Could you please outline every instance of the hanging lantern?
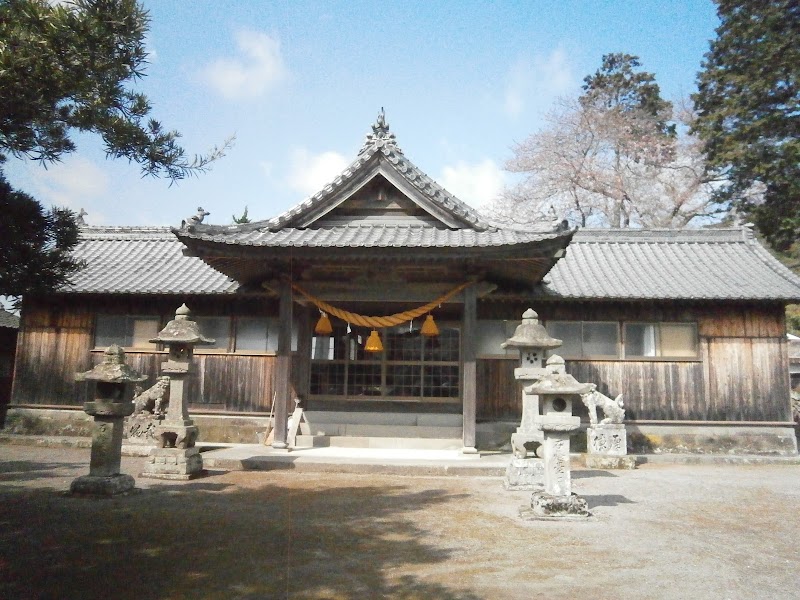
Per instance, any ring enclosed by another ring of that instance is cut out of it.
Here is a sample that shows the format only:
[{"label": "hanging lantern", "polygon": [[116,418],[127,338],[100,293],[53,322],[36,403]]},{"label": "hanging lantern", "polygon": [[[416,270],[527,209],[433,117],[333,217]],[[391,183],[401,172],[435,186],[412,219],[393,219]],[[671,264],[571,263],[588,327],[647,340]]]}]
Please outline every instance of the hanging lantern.
[{"label": "hanging lantern", "polygon": [[331,335],[333,331],[331,322],[328,316],[325,312],[321,312],[321,315],[315,327],[314,332],[318,335],[322,335],[324,336]]},{"label": "hanging lantern", "polygon": [[420,330],[421,334],[427,337],[431,337],[439,335],[439,330],[431,314],[428,314]]},{"label": "hanging lantern", "polygon": [[383,352],[383,346],[380,338],[376,329],[372,331],[365,344],[364,349],[368,352]]}]

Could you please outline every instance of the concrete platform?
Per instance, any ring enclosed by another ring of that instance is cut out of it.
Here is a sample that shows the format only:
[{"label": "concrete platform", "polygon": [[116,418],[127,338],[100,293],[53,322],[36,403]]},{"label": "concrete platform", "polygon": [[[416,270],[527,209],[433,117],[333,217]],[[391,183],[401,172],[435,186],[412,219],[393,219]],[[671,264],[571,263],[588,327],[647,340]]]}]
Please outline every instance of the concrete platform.
[{"label": "concrete platform", "polygon": [[[213,470],[242,471],[293,470],[307,472],[334,473],[378,473],[400,475],[446,475],[472,477],[503,477],[512,455],[506,452],[482,452],[478,454],[461,454],[460,450],[332,447],[298,448],[291,451],[279,450],[260,444],[234,444],[200,443],[204,468]],[[631,455],[638,464],[685,465],[800,465],[800,456],[681,454],[664,453],[657,454]],[[50,448],[82,448],[88,450],[91,446],[91,438],[68,436],[32,436],[0,433],[0,445],[14,445]],[[122,450],[123,456],[147,456],[150,450],[148,446],[123,444]],[[585,454],[573,453],[570,458],[575,469],[585,469]]]},{"label": "concrete platform", "polygon": [[375,473],[405,475],[412,474],[421,475],[503,476],[509,459],[509,454],[496,453],[490,454],[463,454],[458,450],[324,447],[320,448],[297,448],[287,452],[260,445],[241,445],[231,447],[207,450],[202,453],[204,468],[224,470],[296,470],[320,472],[355,473]]}]

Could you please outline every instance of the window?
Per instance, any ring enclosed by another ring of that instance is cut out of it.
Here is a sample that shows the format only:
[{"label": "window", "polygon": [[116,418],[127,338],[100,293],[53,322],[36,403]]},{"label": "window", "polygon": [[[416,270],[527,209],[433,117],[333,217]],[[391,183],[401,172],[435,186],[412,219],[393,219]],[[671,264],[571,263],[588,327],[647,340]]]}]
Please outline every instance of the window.
[{"label": "window", "polygon": [[626,358],[693,358],[697,356],[697,334],[696,325],[692,323],[626,323],[624,328],[625,340],[624,346]]},{"label": "window", "polygon": [[500,357],[504,356],[519,357],[518,351],[514,348],[502,348],[502,344],[513,336],[520,321],[498,320],[478,320],[476,324],[476,355],[480,357]]},{"label": "window", "polygon": [[148,350],[154,350],[158,347],[148,341],[158,335],[160,324],[160,318],[148,316],[110,315],[97,315],[95,333],[95,347],[102,348],[115,344],[128,348]]},{"label": "window", "polygon": [[261,317],[241,317],[237,319],[236,326],[235,351],[239,352],[246,351],[269,352],[276,352],[278,345],[278,320],[273,318]]},{"label": "window", "polygon": [[231,333],[230,329],[231,321],[230,317],[224,316],[203,316],[201,317],[194,317],[200,332],[203,336],[214,340],[214,344],[210,345],[204,344],[196,346],[195,351],[228,351],[230,341]]},{"label": "window", "polygon": [[384,350],[380,353],[369,353],[364,350],[365,334],[347,333],[344,327],[335,326],[332,336],[314,336],[312,343],[310,394],[312,398],[347,397],[353,399],[379,399],[405,401],[457,402],[460,396],[460,330],[440,325],[440,335],[433,337],[422,336],[418,329],[401,326],[381,331]]},{"label": "window", "polygon": [[546,328],[551,337],[563,340],[563,345],[551,352],[567,358],[619,358],[619,328],[617,322],[600,322],[578,321],[572,322],[554,321],[547,324]]}]

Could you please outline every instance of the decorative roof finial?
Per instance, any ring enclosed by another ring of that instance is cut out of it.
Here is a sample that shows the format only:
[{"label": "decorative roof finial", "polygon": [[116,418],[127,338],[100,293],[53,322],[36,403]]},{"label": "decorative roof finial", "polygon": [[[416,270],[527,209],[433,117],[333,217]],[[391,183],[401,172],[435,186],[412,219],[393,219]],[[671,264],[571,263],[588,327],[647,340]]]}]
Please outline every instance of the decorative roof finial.
[{"label": "decorative roof finial", "polygon": [[381,107],[380,113],[378,114],[377,121],[375,125],[373,125],[373,132],[377,135],[381,134],[386,135],[389,130],[389,126],[385,118],[385,112],[384,107]]},{"label": "decorative roof finial", "polygon": [[201,207],[198,207],[196,214],[189,217],[181,222],[181,229],[187,226],[192,227],[190,226],[198,225],[202,223],[205,217],[211,214],[210,212],[206,211]]},{"label": "decorative roof finial", "polygon": [[84,218],[84,217],[88,215],[88,213],[83,209],[85,208],[81,208],[79,213],[77,215],[75,221],[77,226],[79,227],[83,227],[87,226],[87,224]]},{"label": "decorative roof finial", "polygon": [[377,149],[385,147],[390,148],[397,152],[402,152],[397,145],[395,135],[389,131],[389,125],[386,120],[384,107],[381,108],[376,121],[372,126],[372,133],[367,135],[364,144],[359,152],[360,155],[371,149]]}]

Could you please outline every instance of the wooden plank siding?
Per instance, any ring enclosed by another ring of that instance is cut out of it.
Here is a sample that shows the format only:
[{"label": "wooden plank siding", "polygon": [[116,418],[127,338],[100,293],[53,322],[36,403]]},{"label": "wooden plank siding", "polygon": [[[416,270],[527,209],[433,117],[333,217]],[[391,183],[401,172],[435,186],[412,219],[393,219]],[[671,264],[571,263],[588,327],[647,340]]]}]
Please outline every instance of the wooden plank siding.
[{"label": "wooden plank siding", "polygon": [[[610,396],[623,392],[629,419],[644,420],[790,421],[788,352],[781,304],[750,305],[724,304],[662,304],[544,303],[535,307],[542,319],[697,322],[700,340],[698,361],[567,361],[567,370],[580,381],[596,382],[600,390]],[[26,302],[18,338],[12,404],[80,406],[86,399],[83,387],[74,383],[74,373],[88,370],[102,358],[102,353],[92,349],[95,312],[105,312],[113,302],[107,298],[95,302],[90,299],[70,299],[58,303]],[[201,353],[197,355],[197,374],[189,383],[193,407],[244,413],[269,411],[275,389],[275,355]],[[476,360],[476,414],[478,421],[520,419],[520,391],[512,373],[518,361],[498,358]],[[255,314],[274,315],[275,303],[271,300],[236,303],[224,299],[215,304],[209,298],[195,303],[206,314]],[[292,397],[307,394],[310,332],[301,337],[297,352],[292,354]],[[148,301],[122,298],[116,309],[132,314],[161,313],[166,319],[180,302],[171,298]],[[128,363],[154,380],[164,359],[163,352],[129,352]],[[493,307],[478,301],[479,318],[519,319],[524,306],[510,303],[494,303]],[[316,314],[297,306],[302,331],[311,332]]]},{"label": "wooden plank siding", "polygon": [[521,392],[519,383],[514,379],[514,368],[520,365],[518,360],[498,359],[477,359],[477,420],[482,421],[501,419],[515,420],[521,418]]},{"label": "wooden plank siding", "polygon": [[[700,341],[699,361],[615,361],[567,360],[567,371],[580,381],[596,383],[600,391],[612,397],[623,392],[627,419],[635,420],[790,421],[788,344],[785,337],[784,311],[782,305],[702,305],[648,304],[612,305],[597,303],[545,304],[535,307],[542,320],[652,321],[697,322]],[[479,360],[478,391],[478,414],[480,420],[507,419],[514,420],[521,417],[521,398],[518,389],[507,382],[518,362],[502,359]],[[502,318],[496,308],[480,312],[483,318]]]},{"label": "wooden plank siding", "polygon": [[81,404],[84,400],[85,388],[74,383],[74,374],[91,368],[93,363],[89,352],[92,341],[93,313],[88,307],[73,307],[68,310],[55,307],[40,306],[27,308],[22,315],[18,341],[12,396],[12,403],[23,403],[65,405]]},{"label": "wooden plank siding", "polygon": [[[86,399],[86,385],[74,382],[74,374],[90,369],[104,359],[102,351],[92,350],[94,313],[89,307],[72,307],[65,309],[42,306],[27,306],[20,329],[12,399],[13,404],[81,406]],[[189,378],[187,390],[192,407],[239,412],[266,412],[270,410],[274,385],[275,356],[210,353],[197,353],[195,357],[196,373]],[[129,351],[126,355],[127,364],[149,378],[143,385],[151,385],[160,373],[160,365],[166,358],[166,352]]]}]

